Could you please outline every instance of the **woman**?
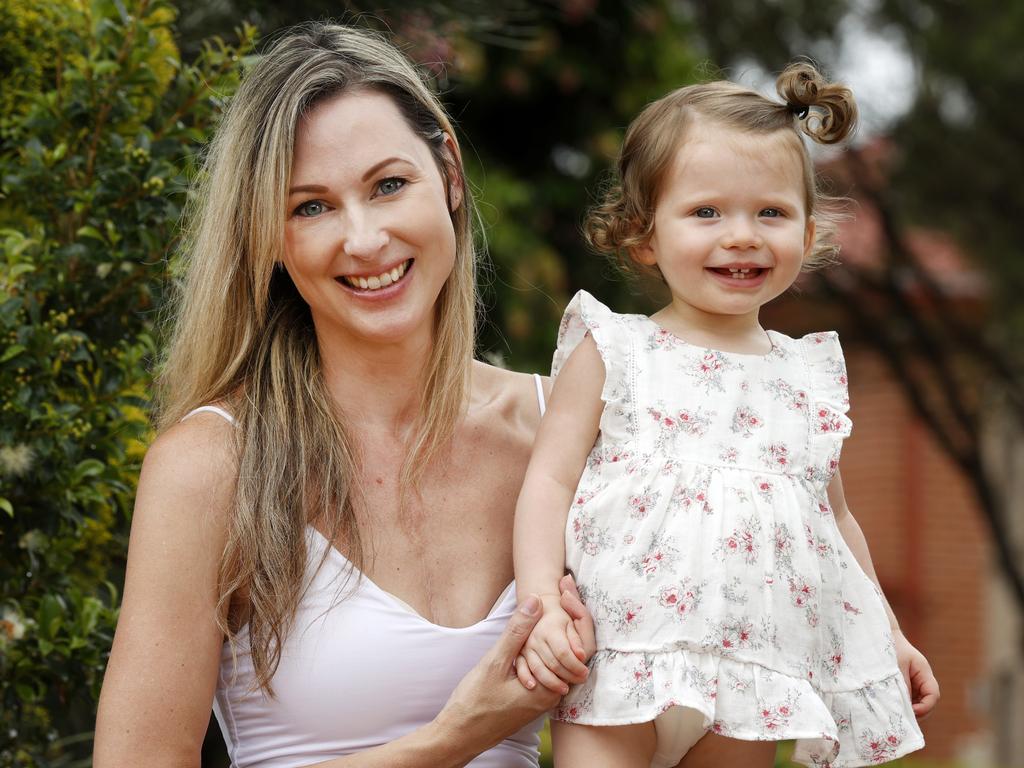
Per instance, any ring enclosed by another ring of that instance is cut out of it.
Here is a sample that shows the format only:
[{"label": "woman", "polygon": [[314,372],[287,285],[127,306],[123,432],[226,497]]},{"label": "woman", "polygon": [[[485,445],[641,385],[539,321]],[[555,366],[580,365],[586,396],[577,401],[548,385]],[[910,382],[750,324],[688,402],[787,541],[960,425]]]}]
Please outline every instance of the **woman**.
[{"label": "woman", "polygon": [[[512,585],[512,511],[543,405],[541,380],[473,362],[475,297],[472,206],[453,129],[439,104],[401,54],[370,32],[317,23],[286,35],[248,72],[213,142],[192,223],[175,331],[160,381],[160,434],[144,460],[132,530],[123,603],[100,703],[94,765],[197,765],[212,700],[235,764],[242,766],[362,766],[535,766],[538,719],[558,698],[541,686],[528,690],[513,677],[512,666],[540,611],[537,596],[525,596],[518,610]],[[563,601],[577,622],[574,650],[581,658],[593,649],[590,622],[569,580]],[[564,661],[583,680],[587,670],[575,656]]]}]

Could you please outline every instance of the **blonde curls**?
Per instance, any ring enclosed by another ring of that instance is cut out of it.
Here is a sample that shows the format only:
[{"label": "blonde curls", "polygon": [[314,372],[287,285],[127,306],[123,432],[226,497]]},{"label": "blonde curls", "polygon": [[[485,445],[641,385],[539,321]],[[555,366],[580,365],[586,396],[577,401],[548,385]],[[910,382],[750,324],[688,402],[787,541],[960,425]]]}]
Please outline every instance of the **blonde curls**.
[{"label": "blonde curls", "polygon": [[815,241],[803,265],[808,270],[832,262],[839,250],[835,238],[838,221],[843,218],[841,200],[827,196],[822,191],[802,136],[823,144],[835,144],[850,135],[857,121],[857,108],[849,88],[828,82],[810,62],[802,61],[789,65],[777,79],[777,89],[785,104],[728,81],[717,81],[679,88],[647,106],[628,127],[614,172],[603,190],[600,202],[589,211],[582,228],[585,239],[594,250],[612,257],[626,273],[647,274],[650,270],[632,259],[632,250],[648,243],[653,232],[655,210],[665,176],[691,122],[698,119],[713,122],[724,127],[758,135],[781,133],[791,137],[791,146],[802,165],[805,188],[805,210],[816,219]]}]

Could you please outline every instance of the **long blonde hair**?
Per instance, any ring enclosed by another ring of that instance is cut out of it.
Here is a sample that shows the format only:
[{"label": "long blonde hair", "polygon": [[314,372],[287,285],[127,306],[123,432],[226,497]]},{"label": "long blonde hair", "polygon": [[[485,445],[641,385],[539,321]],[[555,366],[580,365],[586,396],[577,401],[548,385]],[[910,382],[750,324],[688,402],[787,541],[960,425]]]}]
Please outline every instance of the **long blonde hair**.
[{"label": "long blonde hair", "polygon": [[827,82],[813,65],[805,61],[790,64],[777,78],[776,87],[781,103],[729,81],[716,81],[679,88],[647,106],[628,126],[614,176],[604,193],[603,200],[588,213],[583,233],[594,250],[615,256],[624,272],[644,274],[647,270],[631,258],[630,250],[648,243],[653,233],[654,215],[663,180],[690,123],[696,115],[731,129],[762,135],[779,133],[787,138],[802,164],[805,192],[805,211],[816,218],[815,241],[803,265],[806,270],[829,263],[839,251],[835,239],[837,221],[843,218],[838,199],[823,194],[802,135],[822,144],[839,143],[854,130],[858,113],[851,90],[840,84]]},{"label": "long blonde hair", "polygon": [[309,310],[285,271],[274,267],[282,257],[284,219],[297,122],[319,102],[354,88],[383,92],[395,101],[411,129],[429,145],[446,184],[460,184],[462,202],[450,213],[456,237],[455,266],[438,298],[433,345],[424,375],[418,417],[401,474],[401,487],[415,486],[426,464],[451,437],[467,396],[477,308],[474,237],[475,211],[458,156],[445,146],[444,135],[456,137],[445,110],[409,61],[381,36],[364,29],[313,22],[288,30],[248,70],[214,137],[188,213],[182,258],[185,269],[171,307],[174,329],[158,381],[158,427],[163,431],[200,404],[225,402],[234,413],[238,478],[228,538],[220,566],[218,622],[232,644],[241,624],[247,622],[256,684],[267,692],[302,591],[306,565],[306,524],[316,522],[331,538],[344,544],[349,559],[361,570],[365,556],[355,513],[359,451],[325,388],[319,351]]}]

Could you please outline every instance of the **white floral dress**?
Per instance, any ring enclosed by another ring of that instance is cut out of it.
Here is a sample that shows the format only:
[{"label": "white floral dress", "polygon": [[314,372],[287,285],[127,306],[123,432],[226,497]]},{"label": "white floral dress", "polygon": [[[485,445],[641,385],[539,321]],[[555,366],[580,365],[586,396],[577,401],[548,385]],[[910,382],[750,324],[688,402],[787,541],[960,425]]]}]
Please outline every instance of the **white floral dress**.
[{"label": "white floral dress", "polygon": [[555,377],[573,349],[589,332],[606,366],[600,433],[583,472],[567,522],[565,559],[595,620],[598,647],[587,683],[573,687],[554,714],[558,719],[595,726],[648,722],[674,705],[700,710],[707,728],[726,736],[749,740],[798,739],[794,760],[817,766],[859,766],[886,762],[924,745],[895,656],[891,632],[878,590],[858,565],[836,527],[826,492],[850,428],[845,364],[836,333],[815,333],[797,340],[769,331],[773,349],[764,356],[726,353],[690,345],[642,315],[617,315],[584,291],[573,298],[562,321],[552,373]]}]

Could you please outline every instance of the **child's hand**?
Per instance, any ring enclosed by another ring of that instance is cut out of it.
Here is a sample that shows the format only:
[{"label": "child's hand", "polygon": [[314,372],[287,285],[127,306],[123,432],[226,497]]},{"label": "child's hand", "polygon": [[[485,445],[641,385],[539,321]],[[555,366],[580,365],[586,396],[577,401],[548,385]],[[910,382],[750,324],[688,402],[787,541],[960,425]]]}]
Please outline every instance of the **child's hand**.
[{"label": "child's hand", "polygon": [[920,719],[929,714],[940,698],[939,685],[925,656],[910,643],[900,630],[894,632],[894,642],[899,667],[906,682],[915,715]]},{"label": "child's hand", "polygon": [[528,689],[534,689],[538,681],[546,688],[562,695],[568,692],[569,684],[583,683],[589,672],[582,659],[583,651],[575,652],[570,641],[570,635],[576,640],[575,645],[580,645],[572,617],[562,608],[560,595],[547,595],[542,597],[543,616],[534,628],[524,646],[516,663],[516,673],[521,683]]}]

